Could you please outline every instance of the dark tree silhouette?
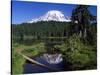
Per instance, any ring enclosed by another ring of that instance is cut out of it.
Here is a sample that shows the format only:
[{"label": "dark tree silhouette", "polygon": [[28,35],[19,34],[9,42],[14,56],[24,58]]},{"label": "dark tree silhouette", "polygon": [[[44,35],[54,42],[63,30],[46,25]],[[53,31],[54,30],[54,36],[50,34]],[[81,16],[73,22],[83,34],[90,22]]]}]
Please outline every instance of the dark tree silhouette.
[{"label": "dark tree silhouette", "polygon": [[77,5],[75,9],[73,9],[71,18],[72,20],[72,24],[74,25],[72,25],[74,29],[73,32],[75,32],[79,34],[81,36],[79,37],[84,37],[84,39],[87,35],[88,26],[89,26],[92,21],[96,21],[96,17],[92,15],[88,8],[90,7],[86,5],[78,5],[78,7]]}]

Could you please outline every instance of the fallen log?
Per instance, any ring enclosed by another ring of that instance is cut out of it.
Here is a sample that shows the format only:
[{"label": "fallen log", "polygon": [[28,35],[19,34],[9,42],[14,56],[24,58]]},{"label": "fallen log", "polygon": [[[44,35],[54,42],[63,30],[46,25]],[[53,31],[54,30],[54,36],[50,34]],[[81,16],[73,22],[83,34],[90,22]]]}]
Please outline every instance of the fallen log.
[{"label": "fallen log", "polygon": [[48,67],[48,66],[36,61],[37,60],[32,59],[29,57],[25,55],[20,52],[19,53],[20,55],[27,60],[33,63],[34,64],[39,65],[39,66],[47,68],[51,70],[52,71],[56,71],[58,70],[50,67]]}]

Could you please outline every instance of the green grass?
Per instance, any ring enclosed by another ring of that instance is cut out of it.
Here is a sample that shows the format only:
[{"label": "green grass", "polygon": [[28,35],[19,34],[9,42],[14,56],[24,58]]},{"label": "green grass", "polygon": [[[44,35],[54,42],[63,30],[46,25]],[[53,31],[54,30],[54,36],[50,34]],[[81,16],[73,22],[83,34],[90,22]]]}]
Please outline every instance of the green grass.
[{"label": "green grass", "polygon": [[35,56],[45,52],[46,51],[45,48],[44,43],[40,43],[36,44],[29,48],[26,48],[21,52],[28,56]]},{"label": "green grass", "polygon": [[21,52],[28,56],[35,56],[40,54],[44,52],[45,52],[44,43],[39,43],[34,45],[28,46],[16,43],[13,43],[12,48],[12,73],[13,75],[16,74],[22,74],[23,72],[23,65],[24,65],[26,60],[21,56],[17,53],[20,52]]},{"label": "green grass", "polygon": [[[96,44],[93,45],[89,44],[83,42],[81,38],[80,40],[80,37],[75,34],[66,39],[65,43],[64,43],[60,45],[55,45],[54,47],[59,49],[62,54],[63,54],[63,59],[64,57],[65,64],[70,63],[70,66],[69,64],[70,68],[68,69],[73,70],[81,70],[92,69],[96,69],[97,67],[97,53]],[[25,63],[25,59],[23,58],[21,58],[23,57],[19,55],[18,52],[22,52],[24,54],[28,56],[37,56],[45,52],[46,52],[45,46],[43,42],[39,42],[41,43],[36,43],[32,45],[27,45],[15,43],[13,43],[12,48],[12,61],[13,59],[12,68],[13,71],[11,72],[14,74],[22,74],[23,72],[23,64]]]},{"label": "green grass", "polygon": [[23,67],[22,67],[25,62],[25,59],[20,56],[17,51],[17,49],[20,45],[16,43],[14,45],[13,43],[12,50],[12,74],[14,75],[15,74],[19,74],[23,72]]}]

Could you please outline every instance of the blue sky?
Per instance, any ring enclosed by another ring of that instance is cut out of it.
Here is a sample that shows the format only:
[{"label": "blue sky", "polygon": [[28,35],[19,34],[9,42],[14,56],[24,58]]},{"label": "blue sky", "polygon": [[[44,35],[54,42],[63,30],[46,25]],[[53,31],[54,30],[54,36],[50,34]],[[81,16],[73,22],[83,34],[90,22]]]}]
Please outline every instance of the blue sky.
[{"label": "blue sky", "polygon": [[[18,24],[29,21],[34,18],[36,18],[45,14],[47,11],[52,10],[58,10],[63,12],[65,16],[69,16],[70,18],[71,14],[72,11],[74,7],[75,8],[76,5],[70,4],[60,4],[50,3],[32,2],[18,1],[12,1],[12,24]],[[90,10],[92,14],[96,16],[97,14],[97,10],[96,6],[92,6],[88,9]]]}]

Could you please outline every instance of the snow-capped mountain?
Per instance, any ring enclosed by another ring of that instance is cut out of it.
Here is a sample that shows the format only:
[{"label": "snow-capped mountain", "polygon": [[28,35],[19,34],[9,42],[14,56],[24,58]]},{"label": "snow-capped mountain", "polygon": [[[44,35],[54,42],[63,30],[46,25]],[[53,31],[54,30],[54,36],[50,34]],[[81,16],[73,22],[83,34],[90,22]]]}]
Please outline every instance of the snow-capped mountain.
[{"label": "snow-capped mountain", "polygon": [[27,23],[31,23],[41,21],[53,21],[66,22],[70,22],[71,21],[69,17],[65,17],[63,13],[61,11],[55,10],[51,10],[47,12],[47,13],[40,17],[35,19],[33,19]]}]

